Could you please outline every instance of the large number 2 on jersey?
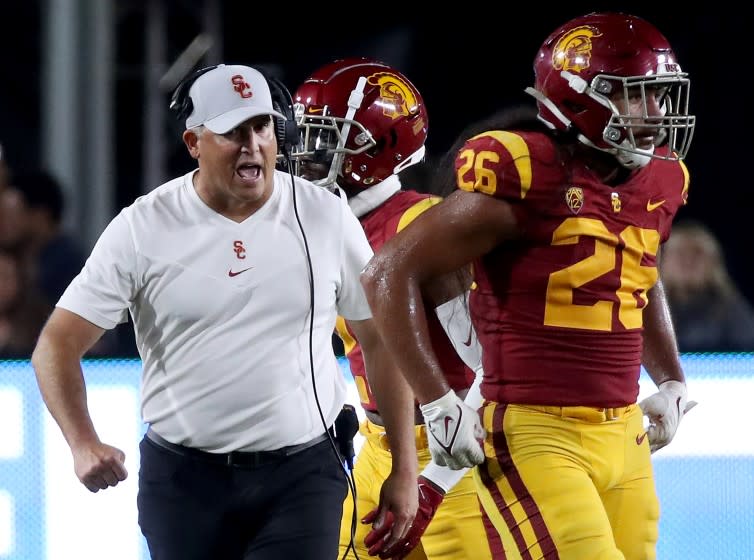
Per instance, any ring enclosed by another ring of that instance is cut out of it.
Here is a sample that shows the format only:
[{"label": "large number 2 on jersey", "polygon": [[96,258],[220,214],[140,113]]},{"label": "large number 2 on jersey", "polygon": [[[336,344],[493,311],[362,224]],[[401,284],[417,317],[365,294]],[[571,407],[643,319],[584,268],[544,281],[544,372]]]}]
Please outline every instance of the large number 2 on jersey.
[{"label": "large number 2 on jersey", "polygon": [[646,292],[655,284],[658,275],[656,267],[641,265],[644,255],[656,255],[660,241],[659,231],[629,225],[617,235],[610,232],[602,221],[593,218],[568,218],[553,231],[552,245],[578,244],[583,236],[595,242],[595,250],[593,254],[572,265],[550,274],[547,288],[544,325],[606,331],[612,330],[614,301],[601,299],[592,305],[573,304],[573,290],[614,271],[620,253],[620,286],[616,292],[619,304],[618,319],[625,329],[641,328],[642,324],[642,311],[647,302]]}]

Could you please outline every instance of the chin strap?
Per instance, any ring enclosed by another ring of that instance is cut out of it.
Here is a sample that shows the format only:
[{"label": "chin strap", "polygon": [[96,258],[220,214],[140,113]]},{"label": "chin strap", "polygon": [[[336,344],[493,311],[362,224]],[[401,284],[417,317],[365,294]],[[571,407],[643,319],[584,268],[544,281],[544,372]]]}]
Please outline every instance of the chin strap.
[{"label": "chin strap", "polygon": [[631,148],[637,152],[615,147],[608,148],[604,148],[597,146],[586,137],[581,134],[577,134],[577,139],[583,144],[597,150],[613,155],[622,167],[632,170],[644,167],[651,161],[654,148],[647,150],[642,150],[638,148]]},{"label": "chin strap", "polygon": [[363,91],[367,82],[367,77],[360,76],[355,87],[351,92],[348,101],[348,108],[343,121],[343,126],[341,130],[327,177],[313,182],[316,184],[332,190],[331,185],[335,185],[342,165],[345,154],[345,145],[347,141],[354,115],[361,105],[364,96]]},{"label": "chin strap", "polygon": [[[556,105],[539,91],[532,87],[527,87],[524,91],[533,97],[550,111],[560,122],[566,129],[571,128],[571,122],[559,109]],[[557,129],[556,125],[543,118],[541,115],[538,115],[539,120],[545,124],[549,128],[553,130]]]},{"label": "chin strap", "polygon": [[393,173],[397,175],[399,173],[408,167],[421,162],[425,158],[426,148],[423,144],[419,149],[414,152],[414,153],[407,157],[394,168]]},{"label": "chin strap", "polygon": [[631,170],[641,168],[647,165],[651,161],[654,150],[654,146],[649,150],[643,150],[639,148],[633,148],[634,151],[628,151],[624,149],[616,149],[614,154],[619,163],[624,167]]}]

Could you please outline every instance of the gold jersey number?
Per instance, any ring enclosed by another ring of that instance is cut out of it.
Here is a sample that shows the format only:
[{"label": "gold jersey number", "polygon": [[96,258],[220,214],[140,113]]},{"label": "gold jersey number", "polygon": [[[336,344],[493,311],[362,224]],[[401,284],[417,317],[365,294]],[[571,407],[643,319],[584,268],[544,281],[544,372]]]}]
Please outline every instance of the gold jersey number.
[{"label": "gold jersey number", "polygon": [[620,286],[616,292],[619,306],[618,320],[625,329],[641,328],[643,308],[647,305],[646,292],[656,284],[658,274],[656,266],[641,265],[644,255],[656,256],[660,241],[659,231],[629,225],[617,235],[610,232],[601,220],[575,217],[566,219],[553,233],[551,245],[565,245],[579,243],[584,235],[594,240],[595,250],[593,254],[574,264],[550,274],[547,288],[544,324],[550,326],[606,331],[613,330],[613,309],[616,302],[611,300],[600,300],[591,305],[573,304],[573,292],[584,285],[616,270],[620,276]]},{"label": "gold jersey number", "polygon": [[[595,250],[593,254],[572,265],[550,274],[547,288],[544,324],[550,326],[605,331],[613,331],[614,300],[600,300],[590,305],[573,303],[573,291],[604,275],[616,272],[620,275],[620,286],[616,292],[618,303],[618,321],[627,329],[641,328],[643,323],[643,309],[647,303],[647,291],[656,284],[658,273],[655,265],[646,266],[641,263],[645,255],[656,256],[660,241],[659,231],[629,225],[617,235],[610,232],[602,221],[597,219],[573,217],[565,220],[553,233],[551,245],[564,245],[580,243],[586,237],[594,240]],[[500,155],[494,151],[466,149],[460,152],[457,182],[459,188],[470,192],[477,191],[493,196],[498,187],[496,174],[492,167],[500,162]],[[525,198],[531,186],[532,172],[528,148],[520,135],[503,131],[491,131],[473,138],[489,136],[504,146],[511,155],[520,179],[520,198]]]}]

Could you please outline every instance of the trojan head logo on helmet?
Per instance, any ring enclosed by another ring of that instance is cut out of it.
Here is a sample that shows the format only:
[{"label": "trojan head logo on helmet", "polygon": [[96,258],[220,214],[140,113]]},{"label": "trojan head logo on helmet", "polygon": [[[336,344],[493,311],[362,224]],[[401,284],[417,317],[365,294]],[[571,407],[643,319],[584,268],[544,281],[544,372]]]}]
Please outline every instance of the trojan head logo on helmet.
[{"label": "trojan head logo on helmet", "polygon": [[561,70],[579,72],[589,67],[591,58],[592,44],[591,38],[602,34],[596,28],[588,26],[580,26],[566,33],[557,43],[553,49],[552,60],[553,68]]},{"label": "trojan head logo on helmet", "polygon": [[392,119],[396,119],[402,116],[408,116],[414,114],[418,111],[418,107],[417,98],[406,79],[393,72],[380,72],[367,77],[367,84],[379,86],[380,90],[379,96],[383,104],[383,114]]},{"label": "trojan head logo on helmet", "polygon": [[[568,22],[555,31],[545,40],[534,61],[535,85],[525,90],[537,99],[540,120],[552,129],[574,132],[579,141],[594,148],[614,154],[620,163],[628,168],[643,167],[653,158],[680,160],[687,154],[693,135],[695,117],[689,114],[689,78],[682,71],[666,38],[652,25],[638,17],[620,13],[592,13]],[[666,143],[670,149],[656,153],[655,148]]]},{"label": "trojan head logo on helmet", "polygon": [[296,119],[302,132],[302,143],[291,156],[298,164],[300,174],[320,185],[329,186],[336,182],[347,188],[362,189],[375,185],[423,159],[427,134],[428,121],[423,99],[411,82],[399,72],[384,63],[364,58],[351,58],[334,61],[317,70],[298,89],[293,96]]}]

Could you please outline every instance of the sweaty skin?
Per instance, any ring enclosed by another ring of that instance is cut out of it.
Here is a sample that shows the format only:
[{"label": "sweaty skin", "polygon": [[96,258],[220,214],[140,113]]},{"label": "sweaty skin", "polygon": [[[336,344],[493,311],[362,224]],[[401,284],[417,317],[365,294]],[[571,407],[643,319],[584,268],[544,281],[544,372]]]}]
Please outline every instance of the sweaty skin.
[{"label": "sweaty skin", "polygon": [[419,403],[426,403],[438,399],[450,390],[428,336],[423,293],[424,287],[435,279],[460,269],[499,244],[518,235],[516,218],[508,203],[482,194],[457,191],[439,204],[418,217],[411,225],[386,243],[381,250],[369,263],[362,274],[362,281],[379,330],[385,329],[393,333],[386,342],[395,356],[399,358],[401,371],[410,372],[409,381]]}]

